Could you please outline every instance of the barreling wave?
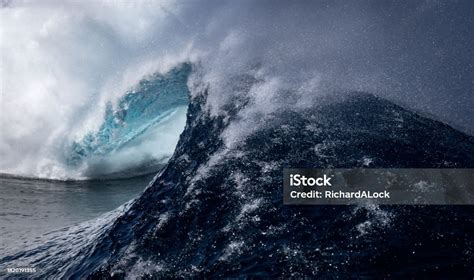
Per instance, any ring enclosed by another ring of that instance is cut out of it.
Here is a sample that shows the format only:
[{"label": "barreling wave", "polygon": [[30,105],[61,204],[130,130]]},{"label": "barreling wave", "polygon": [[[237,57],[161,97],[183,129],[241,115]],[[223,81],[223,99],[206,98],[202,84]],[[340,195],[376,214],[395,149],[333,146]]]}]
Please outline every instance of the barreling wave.
[{"label": "barreling wave", "polygon": [[187,86],[187,80],[191,70],[191,64],[183,63],[165,74],[155,74],[140,81],[136,87],[128,92],[120,99],[116,108],[109,102],[106,109],[104,119],[98,131],[89,132],[81,139],[70,144],[66,149],[65,160],[67,165],[72,168],[84,170],[83,174],[88,178],[121,177],[128,177],[157,171],[170,157],[178,140],[180,134],[184,127],[186,110],[189,92]]}]

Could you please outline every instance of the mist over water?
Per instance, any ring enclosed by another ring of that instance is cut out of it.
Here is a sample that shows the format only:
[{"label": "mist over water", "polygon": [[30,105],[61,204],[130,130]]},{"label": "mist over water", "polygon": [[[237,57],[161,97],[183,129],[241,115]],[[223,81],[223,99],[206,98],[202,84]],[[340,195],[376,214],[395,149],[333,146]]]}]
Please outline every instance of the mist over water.
[{"label": "mist over water", "polygon": [[[472,79],[474,60],[472,31],[474,7],[470,1],[443,2],[439,1],[424,1],[388,2],[383,5],[376,1],[299,1],[295,2],[279,1],[133,1],[128,2],[98,1],[12,1],[1,8],[0,47],[1,55],[0,172],[50,178],[87,177],[86,170],[64,165],[65,147],[99,131],[106,115],[107,104],[111,104],[113,111],[118,111],[120,102],[140,81],[155,73],[164,74],[186,62],[193,63],[193,72],[187,84],[191,95],[203,87],[209,88],[208,109],[211,114],[221,114],[220,107],[240,93],[239,84],[250,91],[251,105],[240,113],[241,121],[233,126],[225,136],[228,145],[245,135],[248,127],[256,126],[261,116],[292,104],[297,107],[316,102],[325,95],[341,91],[368,91],[394,100],[409,107],[431,115],[469,133],[473,133],[474,100]],[[156,158],[162,136],[157,136],[140,150],[142,155]],[[115,162],[129,162],[125,169],[142,164],[125,159],[135,152],[123,153],[124,160]],[[165,145],[168,154],[173,154],[174,144]],[[182,128],[173,129],[176,141]],[[292,93],[285,99],[279,98],[288,92]]]}]

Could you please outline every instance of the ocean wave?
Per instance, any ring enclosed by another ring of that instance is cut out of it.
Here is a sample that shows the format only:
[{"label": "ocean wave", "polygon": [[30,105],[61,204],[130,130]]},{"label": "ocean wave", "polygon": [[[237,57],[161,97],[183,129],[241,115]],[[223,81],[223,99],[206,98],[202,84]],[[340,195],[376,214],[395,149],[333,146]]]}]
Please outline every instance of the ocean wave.
[{"label": "ocean wave", "polygon": [[[264,2],[159,2],[152,1],[81,3],[67,1],[64,5],[15,2],[2,8],[2,34],[11,40],[2,40],[2,105],[1,172],[51,178],[112,175],[158,163],[166,163],[142,195],[108,219],[80,226],[64,237],[55,235],[43,246],[24,248],[0,259],[1,266],[38,264],[42,267],[33,276],[40,278],[172,278],[259,278],[326,278],[374,275],[411,278],[410,272],[419,271],[428,275],[451,276],[453,269],[461,276],[472,275],[472,252],[465,249],[473,241],[463,232],[452,232],[453,227],[474,230],[470,208],[424,207],[287,207],[281,202],[281,169],[286,166],[332,168],[372,167],[449,168],[473,167],[474,138],[442,122],[421,116],[416,110],[435,114],[436,118],[464,126],[472,117],[471,81],[458,73],[470,73],[472,56],[452,57],[469,49],[469,43],[452,35],[458,31],[470,38],[470,30],[459,29],[469,16],[452,17],[450,11],[461,10],[469,1],[438,6],[437,2],[413,1],[385,6],[366,2]],[[170,100],[160,100],[161,95],[147,95],[146,83],[173,96]],[[418,257],[432,257],[434,251],[442,252],[428,262],[420,263]],[[445,68],[446,61],[455,61],[445,73],[436,71]],[[136,85],[144,95],[129,90]],[[158,146],[161,139],[167,144],[162,151]],[[452,39],[446,48],[446,38]]]}]

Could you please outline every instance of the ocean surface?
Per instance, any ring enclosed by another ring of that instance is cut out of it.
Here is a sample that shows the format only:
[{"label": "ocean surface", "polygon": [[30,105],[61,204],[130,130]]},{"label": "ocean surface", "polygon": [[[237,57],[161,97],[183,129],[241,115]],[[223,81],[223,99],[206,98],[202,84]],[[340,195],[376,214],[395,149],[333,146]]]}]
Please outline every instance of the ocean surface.
[{"label": "ocean surface", "polygon": [[44,180],[7,177],[0,177],[0,250],[2,254],[21,248],[35,240],[47,240],[48,233],[64,229],[98,217],[103,214],[116,208],[139,195],[153,178],[153,174],[128,179],[112,180],[93,180],[71,181]]}]

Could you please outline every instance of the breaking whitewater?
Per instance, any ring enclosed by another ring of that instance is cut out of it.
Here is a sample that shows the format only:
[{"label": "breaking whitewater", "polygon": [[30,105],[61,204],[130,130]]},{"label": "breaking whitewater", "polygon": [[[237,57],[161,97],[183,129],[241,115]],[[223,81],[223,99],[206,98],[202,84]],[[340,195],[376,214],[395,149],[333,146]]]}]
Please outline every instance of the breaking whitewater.
[{"label": "breaking whitewater", "polygon": [[[205,84],[199,85],[198,75],[186,82],[193,86],[189,96],[186,124],[171,159],[138,198],[96,220],[50,233],[17,252],[0,258],[1,267],[34,267],[36,271],[27,275],[39,278],[104,278],[263,277],[310,277],[345,278],[351,276],[409,277],[414,276],[461,277],[472,275],[474,221],[471,207],[422,207],[362,205],[358,206],[284,206],[282,194],[282,169],[288,167],[347,168],[351,167],[412,168],[474,167],[474,138],[441,123],[419,115],[374,95],[360,92],[338,93],[302,105],[290,98],[286,90],[271,94],[274,111],[268,112],[269,100],[259,101],[251,93],[260,81],[247,76],[236,77],[234,87],[239,92],[221,103],[219,108],[209,108],[209,91]],[[2,269],[2,277],[16,277]]]}]

